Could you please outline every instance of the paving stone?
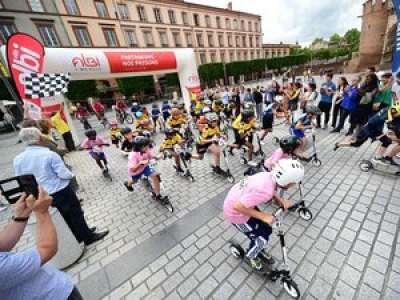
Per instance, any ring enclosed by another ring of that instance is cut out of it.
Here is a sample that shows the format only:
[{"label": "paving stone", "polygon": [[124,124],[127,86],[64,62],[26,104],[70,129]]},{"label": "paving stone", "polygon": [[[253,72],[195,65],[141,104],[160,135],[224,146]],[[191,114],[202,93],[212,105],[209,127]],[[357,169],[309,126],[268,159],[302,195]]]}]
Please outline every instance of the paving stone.
[{"label": "paving stone", "polygon": [[194,257],[199,251],[199,250],[195,245],[191,245],[190,247],[186,249],[181,253],[181,257],[186,261],[187,261]]},{"label": "paving stone", "polygon": [[178,245],[177,245],[167,252],[166,254],[169,259],[173,259],[173,258],[181,253],[184,249],[179,243]]},{"label": "paving stone", "polygon": [[[383,274],[385,274],[387,270],[388,266],[388,260],[374,254],[370,257],[370,259],[368,265],[368,266],[377,271]],[[393,264],[392,267],[393,269]]]},{"label": "paving stone", "polygon": [[392,245],[394,241],[395,236],[389,233],[382,231],[378,234],[377,240],[389,246],[393,246]]},{"label": "paving stone", "polygon": [[315,245],[314,246],[318,249],[324,253],[327,253],[329,250],[332,244],[332,242],[324,238],[320,237],[317,241]]},{"label": "paving stone", "polygon": [[213,299],[216,300],[228,300],[233,293],[234,292],[234,288],[228,283],[230,282],[224,282],[223,284],[219,286],[219,287],[216,291],[212,296]]},{"label": "paving stone", "polygon": [[340,279],[347,284],[354,288],[357,288],[357,286],[360,280],[361,276],[361,272],[360,272],[348,265],[345,265],[342,270],[340,275]]},{"label": "paving stone", "polygon": [[178,288],[177,291],[180,296],[184,298],[187,296],[197,287],[198,283],[198,282],[194,276],[190,276],[187,280],[182,283]]},{"label": "paving stone", "polygon": [[184,264],[184,262],[180,257],[176,257],[176,258],[169,262],[165,267],[165,269],[169,275],[173,273],[178,269]]},{"label": "paving stone", "polygon": [[363,256],[355,252],[351,252],[350,257],[349,255],[348,261],[347,263],[353,267],[361,272],[363,271],[365,264],[367,259]]},{"label": "paving stone", "polygon": [[352,243],[355,240],[356,236],[356,232],[351,230],[347,228],[344,228],[340,234],[340,237]]},{"label": "paving stone", "polygon": [[393,290],[388,288],[385,293],[384,299],[387,300],[396,300],[400,299],[400,293],[397,292]]},{"label": "paving stone", "polygon": [[182,246],[185,248],[187,248],[197,241],[198,238],[193,234],[190,235],[181,242]]},{"label": "paving stone", "polygon": [[349,250],[351,247],[351,243],[343,239],[338,239],[333,247],[337,250],[342,253],[346,255],[348,254]]},{"label": "paving stone", "polygon": [[352,300],[355,294],[355,289],[354,289],[347,285],[342,281],[339,281],[337,284],[333,294],[334,299],[339,300]]},{"label": "paving stone", "polygon": [[319,266],[321,264],[325,257],[325,254],[317,249],[315,248],[311,248],[307,253],[307,260],[314,264],[315,265]]},{"label": "paving stone", "polygon": [[207,262],[206,262],[197,269],[194,274],[196,278],[200,281],[204,280],[213,270],[213,269],[212,265]]},{"label": "paving stone", "polygon": [[339,270],[335,267],[327,263],[324,263],[318,270],[317,277],[319,277],[331,285],[334,283],[338,275]]},{"label": "paving stone", "polygon": [[168,263],[168,258],[164,255],[160,257],[152,263],[150,264],[150,268],[152,272],[155,272],[161,268],[166,264]]},{"label": "paving stone", "polygon": [[368,268],[367,268],[366,272],[365,272],[363,280],[365,284],[369,285],[368,286],[373,288],[379,292],[381,292],[383,288],[384,280],[384,275],[381,274],[372,269]]},{"label": "paving stone", "polygon": [[110,300],[115,300],[123,298],[126,295],[132,291],[132,286],[130,282],[128,281],[116,289],[111,293],[109,295]]},{"label": "paving stone", "polygon": [[217,281],[211,276],[210,275],[207,279],[202,282],[196,290],[199,295],[202,299],[206,299],[218,286],[219,285]]},{"label": "paving stone", "polygon": [[359,240],[357,240],[354,245],[353,250],[362,255],[366,257],[368,256],[372,247],[371,245],[366,243],[366,242]]},{"label": "paving stone", "polygon": [[178,272],[176,272],[176,273],[171,276],[170,276],[164,281],[162,285],[167,294],[176,289],[176,288],[180,283],[184,281],[184,277]]},{"label": "paving stone", "polygon": [[217,281],[221,282],[220,283],[228,276],[229,276],[233,269],[228,263],[224,263],[218,267],[213,273],[213,275]]},{"label": "paving stone", "polygon": [[126,298],[127,300],[131,300],[144,299],[142,298],[149,293],[148,289],[145,283],[144,283],[139,286],[140,287],[135,288],[132,292],[127,295]]},{"label": "paving stone", "polygon": [[308,281],[310,282],[312,278],[316,272],[317,271],[317,267],[311,263],[307,261],[306,261],[301,264],[299,269],[297,270],[297,274],[298,274]]},{"label": "paving stone", "polygon": [[361,230],[358,236],[358,239],[363,241],[371,245],[372,245],[375,237],[375,234],[365,230]]},{"label": "paving stone", "polygon": [[360,300],[375,300],[380,298],[380,294],[376,291],[364,284],[363,284],[360,289],[359,292],[357,299]]},{"label": "paving stone", "polygon": [[316,299],[321,300],[328,299],[331,287],[329,284],[318,278],[317,278],[312,285],[309,291],[311,295],[315,297]]},{"label": "paving stone", "polygon": [[234,288],[238,288],[239,286],[245,279],[248,275],[248,273],[243,269],[239,267],[233,273],[232,272],[228,278],[228,280]]},{"label": "paving stone", "polygon": [[389,277],[388,286],[389,287],[395,291],[399,293],[400,293],[400,274],[399,274],[395,272],[391,272]]},{"label": "paving stone", "polygon": [[374,247],[373,250],[374,253],[384,258],[389,259],[390,257],[392,248],[391,247],[384,244],[380,242],[376,242]]},{"label": "paving stone", "polygon": [[145,268],[139,272],[134,276],[131,279],[132,286],[135,288],[138,286],[152,274],[152,273],[149,268],[150,267],[147,267]]},{"label": "paving stone", "polygon": [[332,250],[329,254],[327,258],[327,262],[334,266],[341,268],[346,258],[347,257],[343,254],[335,250]]}]

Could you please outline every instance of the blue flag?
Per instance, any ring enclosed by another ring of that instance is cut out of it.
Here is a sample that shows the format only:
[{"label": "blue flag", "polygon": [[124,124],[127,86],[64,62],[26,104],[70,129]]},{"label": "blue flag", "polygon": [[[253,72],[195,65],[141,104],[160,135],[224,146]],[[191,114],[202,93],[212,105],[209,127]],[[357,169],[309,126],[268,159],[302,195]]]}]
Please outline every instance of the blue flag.
[{"label": "blue flag", "polygon": [[393,54],[392,73],[396,73],[400,71],[400,0],[393,0],[393,2],[397,17],[397,26],[396,37],[393,49]]}]

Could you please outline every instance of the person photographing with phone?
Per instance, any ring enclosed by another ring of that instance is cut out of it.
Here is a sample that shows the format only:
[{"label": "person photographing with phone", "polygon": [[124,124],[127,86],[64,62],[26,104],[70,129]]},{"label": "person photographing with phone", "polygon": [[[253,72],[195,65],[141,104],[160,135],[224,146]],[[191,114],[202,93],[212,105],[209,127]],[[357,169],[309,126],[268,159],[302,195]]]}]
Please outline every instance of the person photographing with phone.
[{"label": "person photographing with phone", "polygon": [[[0,276],[1,280],[0,289],[0,299],[5,300],[33,299],[50,300],[56,299],[65,300],[79,300],[83,299],[79,292],[73,284],[72,280],[66,273],[62,272],[47,264],[48,261],[54,257],[57,252],[58,243],[56,230],[49,214],[49,207],[52,203],[52,199],[42,187],[39,187],[39,191],[37,199],[32,195],[23,194],[15,204],[13,217],[9,224],[0,233]],[[11,252],[20,239],[25,230],[27,222],[33,211],[37,221],[37,232],[35,248],[26,251],[18,252]]]}]

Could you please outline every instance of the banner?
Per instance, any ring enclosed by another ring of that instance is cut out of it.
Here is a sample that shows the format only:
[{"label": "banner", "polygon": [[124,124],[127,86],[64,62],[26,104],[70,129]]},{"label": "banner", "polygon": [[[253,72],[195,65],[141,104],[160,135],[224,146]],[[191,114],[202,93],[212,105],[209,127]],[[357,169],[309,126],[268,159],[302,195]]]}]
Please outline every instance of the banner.
[{"label": "banner", "polygon": [[110,68],[111,73],[141,72],[150,71],[154,71],[169,70],[176,69],[177,65],[176,58],[174,52],[167,51],[165,52],[104,52],[107,58]]},{"label": "banner", "polygon": [[392,73],[396,73],[400,71],[400,0],[393,0],[393,3],[395,10],[397,18],[397,25],[396,36],[393,48],[392,65]]},{"label": "banner", "polygon": [[15,84],[20,97],[24,102],[24,109],[27,117],[34,119],[41,119],[41,99],[28,99],[25,95],[25,91],[24,78],[27,73],[42,73],[43,69],[44,55],[44,47],[39,41],[29,35],[22,33],[17,33],[12,35],[11,35],[7,41],[6,50],[7,61],[10,72]]}]

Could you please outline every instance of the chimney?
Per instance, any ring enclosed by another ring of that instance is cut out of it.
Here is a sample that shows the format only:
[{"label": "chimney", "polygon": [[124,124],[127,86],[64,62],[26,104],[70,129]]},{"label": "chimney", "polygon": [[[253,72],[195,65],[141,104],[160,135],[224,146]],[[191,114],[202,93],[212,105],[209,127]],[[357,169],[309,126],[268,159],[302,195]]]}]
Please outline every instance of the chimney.
[{"label": "chimney", "polygon": [[229,3],[228,1],[227,9],[229,10],[233,10],[233,6],[231,0]]}]

